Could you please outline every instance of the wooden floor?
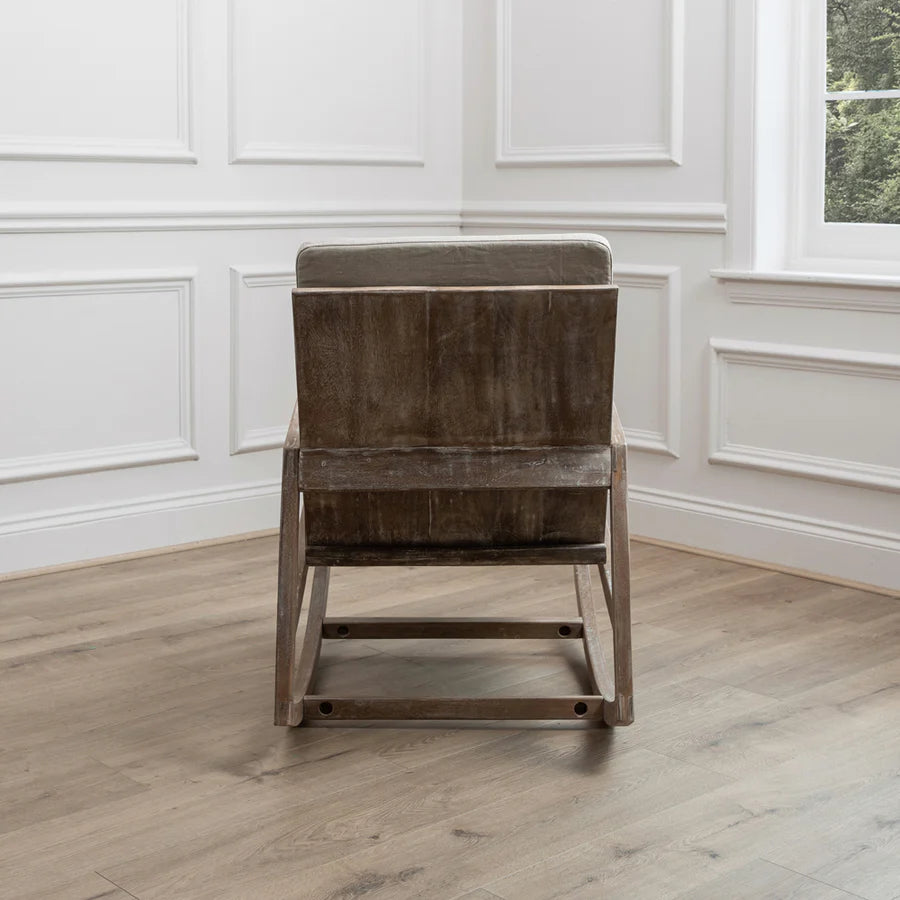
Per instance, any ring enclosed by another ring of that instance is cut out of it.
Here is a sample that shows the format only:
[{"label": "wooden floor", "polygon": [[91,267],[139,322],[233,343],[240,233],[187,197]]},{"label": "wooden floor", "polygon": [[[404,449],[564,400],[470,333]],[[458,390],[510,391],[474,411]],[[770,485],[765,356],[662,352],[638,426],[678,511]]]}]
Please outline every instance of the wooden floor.
[{"label": "wooden floor", "polygon": [[[272,537],[0,583],[0,897],[18,900],[175,900],[247,898],[546,900],[550,898],[892,900],[900,893],[900,600],[642,544],[633,547],[637,724],[625,729],[538,727],[275,728],[271,725],[276,543]],[[577,642],[480,642],[326,644],[318,690],[329,691],[516,694],[581,691],[584,672]],[[574,610],[571,573],[563,567],[339,570],[332,580],[332,614],[554,615]]]}]

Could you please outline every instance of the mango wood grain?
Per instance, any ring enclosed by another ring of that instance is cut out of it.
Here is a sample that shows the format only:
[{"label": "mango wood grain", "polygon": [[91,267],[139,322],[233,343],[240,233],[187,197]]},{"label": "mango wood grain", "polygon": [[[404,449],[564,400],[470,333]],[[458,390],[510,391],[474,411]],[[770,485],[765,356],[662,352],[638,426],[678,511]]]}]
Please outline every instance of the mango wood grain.
[{"label": "mango wood grain", "polygon": [[546,447],[609,446],[611,426],[601,413],[609,410],[613,369],[617,288],[606,285],[540,287],[423,288],[297,289],[293,291],[299,408],[300,448],[496,446]]},{"label": "mango wood grain", "polygon": [[331,449],[303,450],[300,454],[300,486],[303,491],[395,491],[457,489],[463,484],[467,490],[550,488],[590,488],[607,487],[610,482],[610,450],[608,446],[582,449],[554,447],[542,448],[497,447],[484,450],[455,447],[404,449]]},{"label": "mango wood grain", "polygon": [[594,603],[589,566],[574,566],[574,576],[577,604],[584,625],[582,635],[590,682],[594,692],[609,700],[615,696],[615,687],[610,676],[597,629],[597,615]]},{"label": "mango wood grain", "polygon": [[297,449],[297,408],[295,404],[283,451],[277,606],[275,679],[275,704],[274,721],[276,725],[288,724],[293,699],[292,688],[297,627],[308,568],[305,559],[305,528],[302,521],[299,490],[299,453]]},{"label": "mango wood grain", "polygon": [[535,488],[524,490],[510,489],[499,491],[432,490],[384,491],[312,491],[303,496],[310,543],[328,545],[388,546],[401,542],[449,547],[471,544],[486,546],[535,545],[545,542],[560,544],[602,544],[604,540],[603,520],[606,489]]},{"label": "mango wood grain", "polygon": [[455,617],[430,617],[412,618],[390,617],[368,617],[352,618],[330,617],[323,622],[322,636],[327,639],[383,640],[388,639],[525,639],[576,639],[582,636],[583,623],[581,619],[562,619],[550,617],[515,618]]},{"label": "mango wood grain", "polygon": [[392,720],[498,720],[603,720],[603,697],[587,695],[575,695],[555,697],[485,697],[481,698],[425,697],[398,698],[368,697],[343,697],[325,694],[305,696],[303,703],[305,719]]},{"label": "mango wood grain", "polygon": [[303,643],[293,679],[288,725],[296,726],[302,722],[304,708],[300,698],[307,694],[313,681],[321,649],[323,626],[327,605],[330,576],[330,570],[325,567],[315,567],[312,589]]},{"label": "mango wood grain", "polygon": [[[541,287],[301,289],[293,293],[300,448],[321,455],[303,469],[306,500],[309,545],[521,545],[545,543],[603,543],[603,486],[608,485],[609,405],[611,401],[617,289],[608,285]],[[330,451],[344,451],[361,450],[359,471],[353,473]],[[416,448],[430,448],[412,466],[400,459]],[[434,460],[437,448],[449,450],[442,464]],[[489,452],[503,447],[516,449],[511,455]],[[602,448],[579,457],[579,449]],[[490,488],[504,488],[501,494],[485,494]],[[472,456],[452,451],[466,447]]]},{"label": "mango wood grain", "polygon": [[544,565],[601,564],[606,558],[606,547],[601,544],[569,545],[547,545],[540,546],[500,546],[496,547],[462,546],[447,547],[435,546],[396,547],[392,548],[375,546],[309,545],[306,550],[306,558],[309,565],[322,566],[389,566],[422,565],[455,566],[488,565]]},{"label": "mango wood grain", "polygon": [[609,710],[608,724],[628,725],[634,721],[631,633],[631,614],[630,583],[631,575],[627,499],[627,451],[625,435],[615,405],[612,405],[612,482],[609,494],[611,542],[611,574],[609,614],[612,622],[615,690],[614,709]]}]

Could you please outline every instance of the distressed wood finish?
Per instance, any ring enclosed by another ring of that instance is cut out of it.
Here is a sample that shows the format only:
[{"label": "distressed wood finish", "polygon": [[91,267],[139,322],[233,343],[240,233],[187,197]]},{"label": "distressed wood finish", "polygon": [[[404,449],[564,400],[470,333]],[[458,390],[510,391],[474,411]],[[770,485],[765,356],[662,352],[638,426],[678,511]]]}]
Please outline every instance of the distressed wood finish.
[{"label": "distressed wood finish", "polygon": [[368,698],[336,697],[328,695],[311,695],[303,698],[304,718],[308,720],[499,720],[555,720],[578,719],[601,722],[604,716],[603,699],[597,696],[583,695],[555,697],[463,698],[432,697],[400,698]]},{"label": "distressed wood finish", "polygon": [[607,724],[627,725],[634,722],[631,627],[630,559],[627,501],[627,452],[625,436],[616,408],[612,406],[612,483],[610,491],[611,567],[612,576],[608,604],[613,632],[615,694],[614,704],[607,707]]},{"label": "distressed wood finish", "polygon": [[[629,627],[623,436],[612,406],[617,290],[613,285],[304,288],[293,291],[298,403],[285,448],[282,579],[288,587],[279,594],[279,636],[296,615],[289,603],[299,557],[289,549],[297,543],[288,491],[303,490],[305,539],[302,565],[315,567],[312,597],[296,678],[293,669],[294,642],[279,637],[277,720],[406,719],[579,719],[626,725],[632,720],[630,642],[619,633]],[[390,698],[311,695],[322,639],[581,638],[587,659],[593,694],[563,697],[501,698]],[[525,565],[574,565],[579,619],[325,619],[330,566]],[[614,634],[614,684],[603,663],[588,566],[600,567]],[[606,505],[615,555],[607,578]]]},{"label": "distressed wood finish", "polygon": [[[309,543],[453,546],[457,544],[598,543],[604,541],[601,508],[606,476],[617,288],[605,286],[546,287],[295,289],[294,310],[301,448],[305,451],[363,449],[371,460],[370,497],[339,496],[325,476],[333,457],[318,459],[320,472],[304,464]],[[399,480],[391,471],[391,456],[370,453],[381,448],[468,448],[474,455],[455,454],[456,474],[434,465],[392,492]],[[547,459],[540,451],[567,453],[571,461],[550,483],[543,481],[553,466],[528,466],[528,448],[538,451],[533,463]],[[499,500],[469,488],[514,487]],[[500,457],[476,452],[515,447],[522,453]],[[552,489],[580,487],[568,493],[563,511]],[[335,485],[352,495],[359,482]],[[579,447],[589,455],[572,460]],[[452,492],[453,483],[468,490]],[[588,449],[605,448],[594,456]]]},{"label": "distressed wood finish", "polygon": [[330,578],[330,569],[316,566],[314,577],[303,644],[292,685],[291,704],[289,715],[289,724],[295,726],[301,723],[303,715],[303,705],[293,697],[302,697],[309,692],[315,673],[321,651],[323,624],[326,610]]},{"label": "distressed wood finish", "polygon": [[323,622],[322,637],[328,639],[526,639],[581,639],[583,623],[581,619],[567,619],[536,617],[522,619],[508,618],[459,618],[443,617],[419,618],[377,617],[355,618],[330,617]]},{"label": "distressed wood finish", "polygon": [[441,448],[367,450],[303,450],[300,455],[300,486],[302,491],[392,491],[453,489],[462,484],[469,490],[523,489],[532,488],[607,488],[610,483],[611,464],[609,447],[578,449],[553,447],[536,449],[512,447],[494,447],[487,450],[445,447]]},{"label": "distressed wood finish", "polygon": [[461,490],[305,492],[304,507],[311,541],[321,545],[392,546],[400,545],[442,547],[477,545],[491,547],[554,543],[558,544],[603,543],[606,489],[556,489],[548,490],[465,491]]},{"label": "distressed wood finish", "polygon": [[614,361],[617,287],[591,285],[546,287],[295,289],[293,293],[299,406],[300,448],[457,447],[609,447],[612,376]]},{"label": "distressed wood finish", "polygon": [[613,698],[615,691],[613,682],[610,676],[597,629],[597,616],[594,603],[589,566],[577,565],[574,569],[574,579],[578,608],[584,624],[582,635],[591,686],[595,693],[606,698]]},{"label": "distressed wood finish", "polygon": [[276,725],[289,725],[293,701],[294,662],[296,646],[296,635],[308,569],[305,560],[305,529],[302,525],[299,490],[299,436],[296,404],[284,443],[283,458],[277,603],[275,682],[275,704],[274,721]]},{"label": "distressed wood finish", "polygon": [[436,547],[414,548],[407,547],[387,548],[356,546],[309,546],[306,551],[308,564],[319,566],[352,566],[443,565],[450,566],[473,565],[528,565],[539,564],[568,565],[580,563],[601,564],[606,560],[606,547],[601,544],[588,545],[555,545],[516,547]]}]

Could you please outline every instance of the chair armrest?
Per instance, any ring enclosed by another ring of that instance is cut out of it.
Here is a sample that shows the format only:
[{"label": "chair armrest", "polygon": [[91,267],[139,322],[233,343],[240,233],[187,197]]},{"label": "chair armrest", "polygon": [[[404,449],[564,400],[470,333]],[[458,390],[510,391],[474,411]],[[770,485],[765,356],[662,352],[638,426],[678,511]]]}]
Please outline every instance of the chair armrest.
[{"label": "chair armrest", "polygon": [[292,414],[288,428],[284,444],[284,450],[293,450],[298,449],[300,444],[299,435],[298,404],[295,402]]},{"label": "chair armrest", "polygon": [[612,404],[612,411],[611,440],[611,446],[626,449],[626,441],[625,434],[615,404]]}]

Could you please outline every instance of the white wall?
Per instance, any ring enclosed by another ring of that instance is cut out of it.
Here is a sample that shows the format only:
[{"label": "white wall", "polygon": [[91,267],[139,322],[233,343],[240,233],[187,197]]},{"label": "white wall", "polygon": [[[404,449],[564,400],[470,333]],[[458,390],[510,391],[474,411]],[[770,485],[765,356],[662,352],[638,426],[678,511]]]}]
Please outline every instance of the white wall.
[{"label": "white wall", "polygon": [[7,11],[0,43],[0,76],[24,88],[0,109],[0,378],[0,572],[270,527],[277,523],[278,443],[291,400],[289,297],[293,251],[303,239],[325,235],[592,230],[611,238],[621,296],[617,398],[631,442],[632,528],[649,536],[880,585],[900,587],[900,436],[892,410],[900,408],[898,292],[843,284],[718,280],[710,274],[730,264],[726,225],[732,206],[729,135],[736,122],[731,67],[748,35],[733,33],[725,0],[556,0],[361,0],[319,3],[290,0],[134,0],[126,23],[115,0],[79,3],[77,16],[62,0],[38,0]]},{"label": "white wall", "polygon": [[458,233],[461,183],[461,11],[455,0],[329,0],[129,0],[36,0],[4,4],[0,44],[0,83],[5,84],[0,107],[0,571],[12,571],[276,526],[281,442],[292,404],[290,291],[294,253],[302,240],[339,234]]},{"label": "white wall", "polygon": [[718,280],[710,274],[731,264],[726,240],[727,209],[734,200],[730,164],[753,129],[737,134],[748,103],[736,95],[731,69],[751,48],[753,35],[732,17],[738,5],[717,0],[645,0],[631,5],[609,0],[499,0],[498,5],[466,0],[464,23],[464,229],[469,232],[594,230],[609,236],[621,289],[616,393],[629,439],[632,527],[639,534],[864,582],[900,588],[900,291],[842,284]]}]

